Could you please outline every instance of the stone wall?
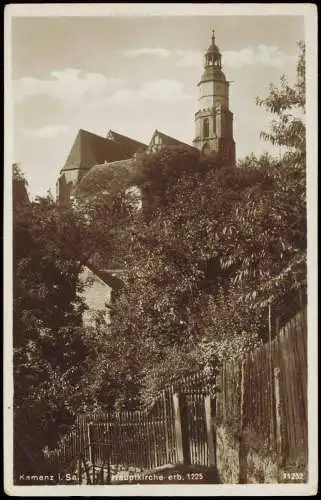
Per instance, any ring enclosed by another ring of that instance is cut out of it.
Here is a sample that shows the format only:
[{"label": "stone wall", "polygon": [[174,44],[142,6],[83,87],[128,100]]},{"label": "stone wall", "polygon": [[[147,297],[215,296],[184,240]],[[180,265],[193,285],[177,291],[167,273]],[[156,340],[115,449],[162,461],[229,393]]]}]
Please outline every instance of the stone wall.
[{"label": "stone wall", "polygon": [[253,450],[249,449],[247,454],[246,461],[247,483],[279,483],[279,467],[276,459],[270,456],[263,457]]},{"label": "stone wall", "polygon": [[221,426],[217,428],[216,439],[216,445],[217,467],[220,478],[221,483],[227,483],[238,484],[239,482],[240,469],[239,460],[239,444],[236,439],[229,435],[224,427]]},{"label": "stone wall", "polygon": [[217,467],[221,483],[239,484],[260,483],[279,483],[279,476],[280,472],[278,463],[275,457],[267,455],[261,455],[253,449],[243,440],[238,436],[234,435],[223,426],[218,426],[216,435],[217,451]]}]

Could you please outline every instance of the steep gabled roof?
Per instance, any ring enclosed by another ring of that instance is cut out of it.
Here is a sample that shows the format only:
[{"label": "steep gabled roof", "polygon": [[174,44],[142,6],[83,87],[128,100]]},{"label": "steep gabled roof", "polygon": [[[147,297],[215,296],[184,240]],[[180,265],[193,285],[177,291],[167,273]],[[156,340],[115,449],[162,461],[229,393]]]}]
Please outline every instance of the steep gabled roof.
[{"label": "steep gabled roof", "polygon": [[124,285],[124,283],[120,276],[122,272],[119,270],[100,269],[91,264],[90,263],[87,267],[89,268],[91,272],[92,272],[102,280],[109,286],[114,290],[117,289],[115,290],[121,289]]},{"label": "steep gabled roof", "polygon": [[112,162],[126,158],[124,154],[117,142],[105,138],[82,129],[80,129],[76,137],[70,152],[63,168],[61,172],[68,170],[78,169],[81,170],[87,170],[96,164],[100,164],[106,162]]},{"label": "steep gabled roof", "polygon": [[107,135],[107,139],[114,140],[118,144],[120,148],[123,152],[126,158],[133,156],[137,152],[146,150],[148,146],[145,144],[131,138],[118,133],[110,129]]},{"label": "steep gabled roof", "polygon": [[156,129],[152,136],[150,143],[150,145],[152,144],[155,137],[156,136],[160,137],[162,141],[162,145],[165,146],[183,146],[191,148],[193,148],[194,147],[190,145],[170,136],[161,132]]}]

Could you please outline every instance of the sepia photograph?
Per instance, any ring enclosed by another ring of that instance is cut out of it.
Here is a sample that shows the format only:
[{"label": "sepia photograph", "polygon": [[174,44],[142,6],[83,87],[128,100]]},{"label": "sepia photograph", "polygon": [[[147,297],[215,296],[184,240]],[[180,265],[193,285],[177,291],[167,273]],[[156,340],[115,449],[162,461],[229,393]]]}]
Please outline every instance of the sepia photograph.
[{"label": "sepia photograph", "polygon": [[5,174],[4,341],[4,469],[6,494],[22,496],[116,496],[301,495],[317,494],[317,196],[317,11],[314,4],[136,4],[10,4],[5,13]]}]

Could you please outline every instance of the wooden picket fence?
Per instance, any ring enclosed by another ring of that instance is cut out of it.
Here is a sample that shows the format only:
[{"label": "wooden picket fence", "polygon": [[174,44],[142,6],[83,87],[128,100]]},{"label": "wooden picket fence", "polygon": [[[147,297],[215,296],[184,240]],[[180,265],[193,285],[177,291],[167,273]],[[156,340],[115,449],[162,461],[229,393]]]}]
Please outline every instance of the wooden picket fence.
[{"label": "wooden picket fence", "polygon": [[58,471],[73,470],[81,482],[92,482],[96,472],[96,480],[104,475],[102,469],[106,470],[107,482],[119,472],[131,470],[146,471],[173,464],[185,463],[208,466],[208,430],[206,424],[206,408],[203,396],[209,392],[209,383],[205,382],[200,374],[192,374],[172,382],[159,395],[156,401],[148,408],[139,411],[125,410],[97,413],[93,415],[78,415],[74,429],[60,442],[57,449],[46,452],[46,459],[49,469]]},{"label": "wooden picket fence", "polygon": [[307,316],[305,311],[296,315],[280,332],[271,342],[254,351],[244,358],[224,363],[218,377],[217,381],[220,391],[217,397],[216,420],[221,424],[247,434],[257,442],[262,451],[273,451],[282,457],[284,463],[297,460],[299,455],[307,459],[308,426],[307,421]]},{"label": "wooden picket fence", "polygon": [[198,465],[208,467],[216,466],[216,440],[215,425],[222,425],[231,428],[241,434],[247,433],[259,446],[261,451],[274,452],[282,456],[284,462],[295,460],[301,455],[307,458],[307,318],[305,311],[296,315],[273,340],[245,357],[224,363],[217,374],[205,380],[202,373],[191,374],[169,383],[151,407],[137,411],[125,410],[78,416],[75,427],[60,444],[57,449],[47,452],[45,458],[50,470],[74,470],[79,483],[110,482],[117,472],[131,469],[145,471],[172,464]]},{"label": "wooden picket fence", "polygon": [[92,415],[78,415],[76,423],[76,428],[66,436],[57,449],[48,452],[46,458],[51,467],[58,471],[64,468],[69,470],[71,466],[77,468],[77,472],[79,476],[79,463],[73,459],[80,456],[85,473],[87,468],[100,469],[104,468],[108,469],[110,474],[114,475],[118,472],[131,469],[140,470],[150,470],[166,464],[177,462],[174,431],[173,402],[168,391],[163,391],[162,396],[153,406],[150,410],[131,411],[127,410],[99,413]]},{"label": "wooden picket fence", "polygon": [[95,462],[98,466],[104,461],[109,461],[113,468],[118,470],[132,468],[143,470],[152,469],[170,463],[176,463],[176,452],[174,430],[174,424],[173,401],[169,392],[164,390],[160,398],[150,410],[130,411],[122,410],[118,412],[114,412],[98,414],[93,417],[81,416],[78,419],[80,434],[84,436],[83,445],[87,451],[86,458],[91,462]]}]

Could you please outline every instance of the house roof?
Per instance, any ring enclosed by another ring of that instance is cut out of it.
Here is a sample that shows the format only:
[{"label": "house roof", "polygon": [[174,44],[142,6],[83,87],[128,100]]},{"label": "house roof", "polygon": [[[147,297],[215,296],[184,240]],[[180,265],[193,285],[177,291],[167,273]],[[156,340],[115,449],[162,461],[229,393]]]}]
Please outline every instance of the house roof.
[{"label": "house roof", "polygon": [[109,286],[114,290],[116,290],[120,289],[124,286],[124,282],[123,281],[120,277],[121,271],[117,270],[113,271],[114,270],[104,269],[99,269],[92,265],[88,266],[88,267],[92,273],[93,273],[106,283]]},{"label": "house roof", "polygon": [[126,158],[133,156],[137,152],[146,150],[148,146],[145,144],[133,139],[118,133],[110,129],[107,135],[107,139],[113,140],[117,143],[124,154]]},{"label": "house roof", "polygon": [[100,164],[106,162],[112,162],[126,158],[118,143],[113,140],[107,139],[82,129],[80,129],[76,137],[70,152],[63,167],[61,172],[75,169],[82,170],[87,170],[96,164]]}]

